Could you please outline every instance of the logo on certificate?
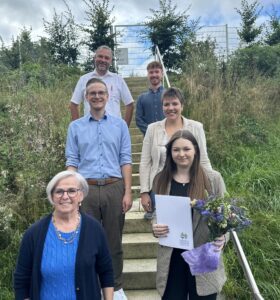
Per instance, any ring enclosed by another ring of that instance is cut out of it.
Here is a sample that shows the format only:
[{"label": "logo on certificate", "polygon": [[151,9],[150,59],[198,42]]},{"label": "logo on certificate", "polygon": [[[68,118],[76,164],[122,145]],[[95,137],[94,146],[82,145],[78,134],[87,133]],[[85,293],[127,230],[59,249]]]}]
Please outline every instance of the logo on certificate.
[{"label": "logo on certificate", "polygon": [[180,245],[185,246],[187,246],[189,244],[188,239],[188,234],[185,232],[181,232],[180,237]]}]

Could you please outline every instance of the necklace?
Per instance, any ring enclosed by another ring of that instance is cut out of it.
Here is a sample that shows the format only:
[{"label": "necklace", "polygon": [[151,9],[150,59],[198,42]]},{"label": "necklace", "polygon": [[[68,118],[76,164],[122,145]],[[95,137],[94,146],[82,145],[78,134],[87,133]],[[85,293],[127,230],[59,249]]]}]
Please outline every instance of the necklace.
[{"label": "necklace", "polygon": [[64,244],[68,244],[73,243],[73,242],[78,234],[79,233],[80,223],[80,214],[78,211],[77,224],[77,225],[75,229],[72,233],[68,238],[64,238],[61,233],[57,228],[55,225],[55,221],[54,214],[52,216],[52,220],[54,227],[57,238],[63,242]]}]

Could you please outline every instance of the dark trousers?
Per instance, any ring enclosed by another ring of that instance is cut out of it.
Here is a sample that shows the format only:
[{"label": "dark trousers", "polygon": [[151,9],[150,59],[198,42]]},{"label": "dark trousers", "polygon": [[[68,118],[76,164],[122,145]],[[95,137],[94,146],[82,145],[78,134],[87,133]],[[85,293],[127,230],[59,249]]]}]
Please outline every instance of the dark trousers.
[{"label": "dark trousers", "polygon": [[122,234],[125,216],[122,212],[122,203],[124,192],[124,184],[122,180],[103,186],[89,185],[89,194],[82,202],[81,210],[94,217],[102,223],[107,237],[109,248],[112,258],[114,277],[114,288],[116,291],[122,288],[123,253],[122,246]]},{"label": "dark trousers", "polygon": [[188,264],[184,260],[180,254],[186,250],[178,249],[173,249],[170,263],[170,267],[168,277],[167,285],[162,299],[165,300],[198,300],[216,300],[217,294],[213,294],[206,296],[198,296],[196,289],[195,277],[191,275],[190,269]]}]

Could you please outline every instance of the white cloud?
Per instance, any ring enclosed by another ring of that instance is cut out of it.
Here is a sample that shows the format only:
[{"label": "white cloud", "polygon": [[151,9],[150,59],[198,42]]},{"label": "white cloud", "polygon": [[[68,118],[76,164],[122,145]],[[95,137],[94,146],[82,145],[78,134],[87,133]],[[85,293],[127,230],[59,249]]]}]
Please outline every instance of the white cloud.
[{"label": "white cloud", "polygon": [[[21,0],[0,0],[0,7],[1,14],[0,23],[0,34],[6,43],[10,43],[12,36],[16,37],[24,26],[28,28],[32,27],[32,37],[37,40],[39,36],[44,35],[43,24],[43,18],[49,21],[52,17],[54,7],[59,14],[66,10],[63,0],[40,0],[42,1],[32,0],[27,1]],[[208,25],[227,24],[230,26],[240,26],[240,18],[234,8],[240,7],[241,0],[192,0],[194,1],[181,0],[173,1],[173,4],[177,4],[178,11],[182,11],[186,9],[191,5],[189,12],[192,19],[201,17],[201,25]],[[130,25],[144,22],[146,16],[151,16],[150,8],[159,9],[159,0],[130,0],[128,1],[114,0],[109,1],[114,7],[115,24]],[[85,5],[82,0],[67,0],[72,12],[79,23],[85,23]],[[264,6],[263,14],[268,11],[273,3],[279,6],[280,0],[260,0],[261,5]],[[262,17],[258,22],[262,21],[267,17]]]}]

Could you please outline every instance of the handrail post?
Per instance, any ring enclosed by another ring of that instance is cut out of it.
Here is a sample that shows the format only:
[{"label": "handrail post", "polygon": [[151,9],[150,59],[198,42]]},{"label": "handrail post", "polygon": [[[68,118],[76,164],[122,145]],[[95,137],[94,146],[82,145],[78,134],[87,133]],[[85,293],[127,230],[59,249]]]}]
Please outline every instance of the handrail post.
[{"label": "handrail post", "polygon": [[255,300],[264,300],[260,293],[256,283],[253,275],[246,257],[238,237],[236,232],[235,231],[231,231],[231,238],[235,247],[236,250],[242,267],[246,278],[250,288],[253,294]]},{"label": "handrail post", "polygon": [[155,55],[159,57],[158,58],[163,68],[163,72],[164,78],[166,81],[168,88],[170,87],[170,83],[168,78],[166,70],[161,56],[158,46],[156,44],[155,49]]}]

